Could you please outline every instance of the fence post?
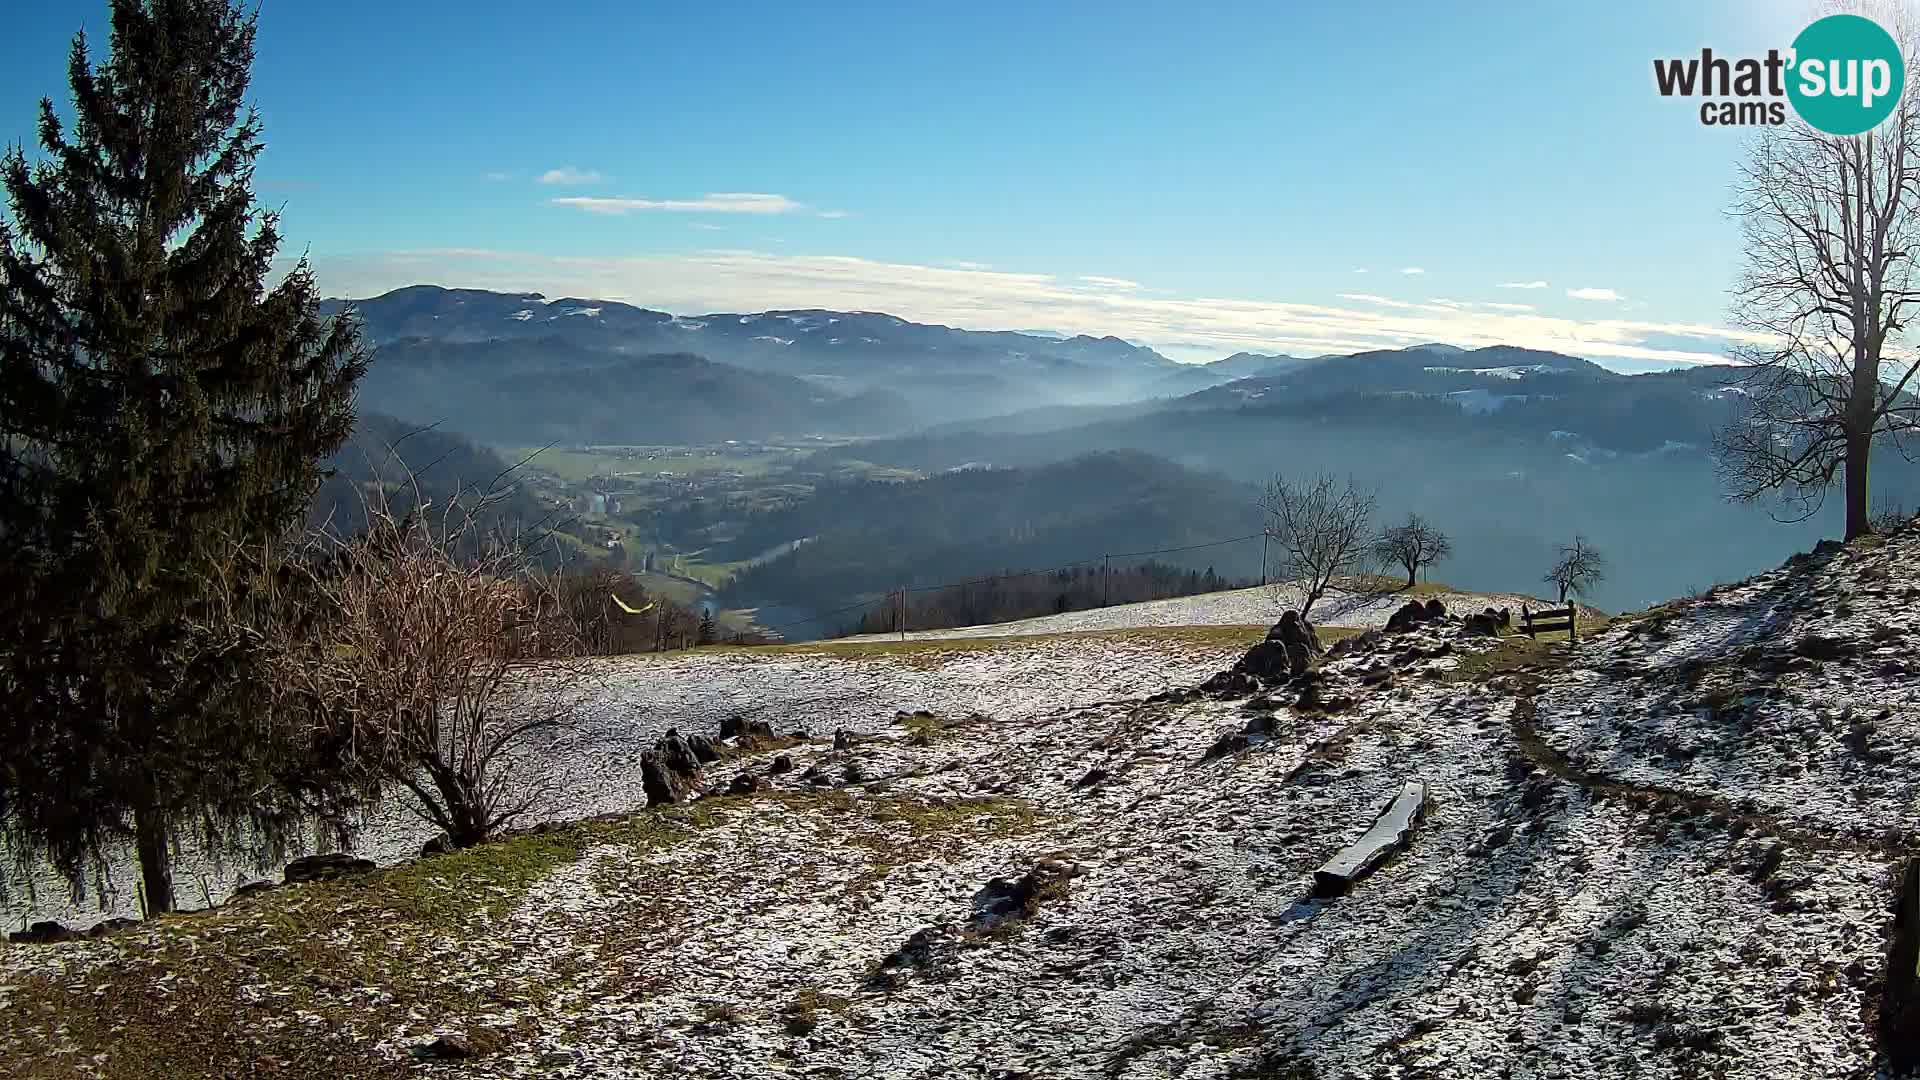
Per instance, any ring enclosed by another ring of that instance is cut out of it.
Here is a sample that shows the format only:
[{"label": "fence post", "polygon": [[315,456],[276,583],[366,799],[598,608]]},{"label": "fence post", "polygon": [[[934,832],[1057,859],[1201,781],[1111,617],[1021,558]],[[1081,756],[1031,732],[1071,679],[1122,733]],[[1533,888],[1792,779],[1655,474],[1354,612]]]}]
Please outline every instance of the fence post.
[{"label": "fence post", "polygon": [[1568,631],[1570,644],[1577,643],[1577,631],[1576,627],[1577,617],[1577,606],[1570,600],[1566,611],[1569,623]]},{"label": "fence post", "polygon": [[1110,554],[1102,556],[1105,561],[1103,567],[1103,607],[1110,606]]}]

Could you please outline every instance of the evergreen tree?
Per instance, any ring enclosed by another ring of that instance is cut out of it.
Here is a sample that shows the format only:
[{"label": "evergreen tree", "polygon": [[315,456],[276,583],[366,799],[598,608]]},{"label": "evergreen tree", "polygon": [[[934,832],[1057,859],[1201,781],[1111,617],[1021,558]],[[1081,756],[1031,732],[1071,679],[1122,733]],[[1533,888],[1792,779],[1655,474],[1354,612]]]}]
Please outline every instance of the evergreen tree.
[{"label": "evergreen tree", "polygon": [[697,645],[704,646],[714,644],[717,639],[717,633],[716,626],[711,608],[703,608],[697,631]]},{"label": "evergreen tree", "polygon": [[70,51],[71,125],[42,100],[36,162],[16,144],[0,161],[10,214],[0,215],[0,593],[0,820],[16,858],[47,855],[78,885],[84,863],[112,839],[135,837],[149,912],[171,909],[170,840],[192,822],[214,839],[224,825],[283,826],[299,817],[289,802],[318,794],[327,782],[294,768],[267,702],[260,635],[235,613],[258,612],[274,563],[263,554],[301,517],[321,478],[320,464],[351,432],[353,389],[367,362],[352,323],[320,318],[314,280],[304,260],[271,289],[266,282],[280,242],[274,213],[256,210],[250,184],[262,127],[244,101],[253,55],[255,16],[226,0],[112,0],[109,58],[95,66],[81,34]]}]

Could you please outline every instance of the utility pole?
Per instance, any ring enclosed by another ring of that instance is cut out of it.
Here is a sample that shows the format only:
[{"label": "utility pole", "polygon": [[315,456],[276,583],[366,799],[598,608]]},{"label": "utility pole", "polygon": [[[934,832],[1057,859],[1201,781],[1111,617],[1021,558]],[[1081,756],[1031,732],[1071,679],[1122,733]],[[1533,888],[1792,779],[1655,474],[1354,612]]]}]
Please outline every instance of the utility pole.
[{"label": "utility pole", "polygon": [[1263,543],[1262,554],[1262,571],[1260,581],[1261,586],[1267,585],[1268,563],[1268,543],[1271,532],[1263,527],[1262,538]]},{"label": "utility pole", "polygon": [[1110,605],[1110,565],[1111,555],[1103,555],[1105,562],[1103,568],[1103,607]]},{"label": "utility pole", "polygon": [[906,641],[906,633],[907,591],[906,586],[902,585],[898,593],[897,610],[898,608],[897,621],[901,643]]}]

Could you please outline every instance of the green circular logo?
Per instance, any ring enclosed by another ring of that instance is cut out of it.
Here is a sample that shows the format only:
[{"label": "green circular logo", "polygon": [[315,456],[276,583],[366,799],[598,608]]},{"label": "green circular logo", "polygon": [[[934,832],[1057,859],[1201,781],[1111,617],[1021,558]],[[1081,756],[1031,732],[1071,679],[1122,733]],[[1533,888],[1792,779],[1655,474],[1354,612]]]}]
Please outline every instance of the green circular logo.
[{"label": "green circular logo", "polygon": [[1813,128],[1829,134],[1845,136],[1866,132],[1888,118],[1904,89],[1904,60],[1896,40],[1876,23],[1862,16],[1841,14],[1825,17],[1810,24],[1794,39],[1792,69],[1787,88],[1788,96],[1800,117]]}]

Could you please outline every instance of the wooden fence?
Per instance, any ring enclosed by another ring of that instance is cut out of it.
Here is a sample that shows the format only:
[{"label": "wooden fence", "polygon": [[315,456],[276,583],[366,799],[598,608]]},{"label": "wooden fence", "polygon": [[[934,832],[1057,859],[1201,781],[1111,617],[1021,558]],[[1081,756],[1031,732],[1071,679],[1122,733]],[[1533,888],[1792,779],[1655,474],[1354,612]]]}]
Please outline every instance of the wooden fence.
[{"label": "wooden fence", "polygon": [[1577,607],[1570,601],[1565,608],[1552,608],[1536,613],[1523,607],[1520,629],[1530,637],[1536,637],[1541,633],[1566,632],[1570,641],[1577,641]]}]

